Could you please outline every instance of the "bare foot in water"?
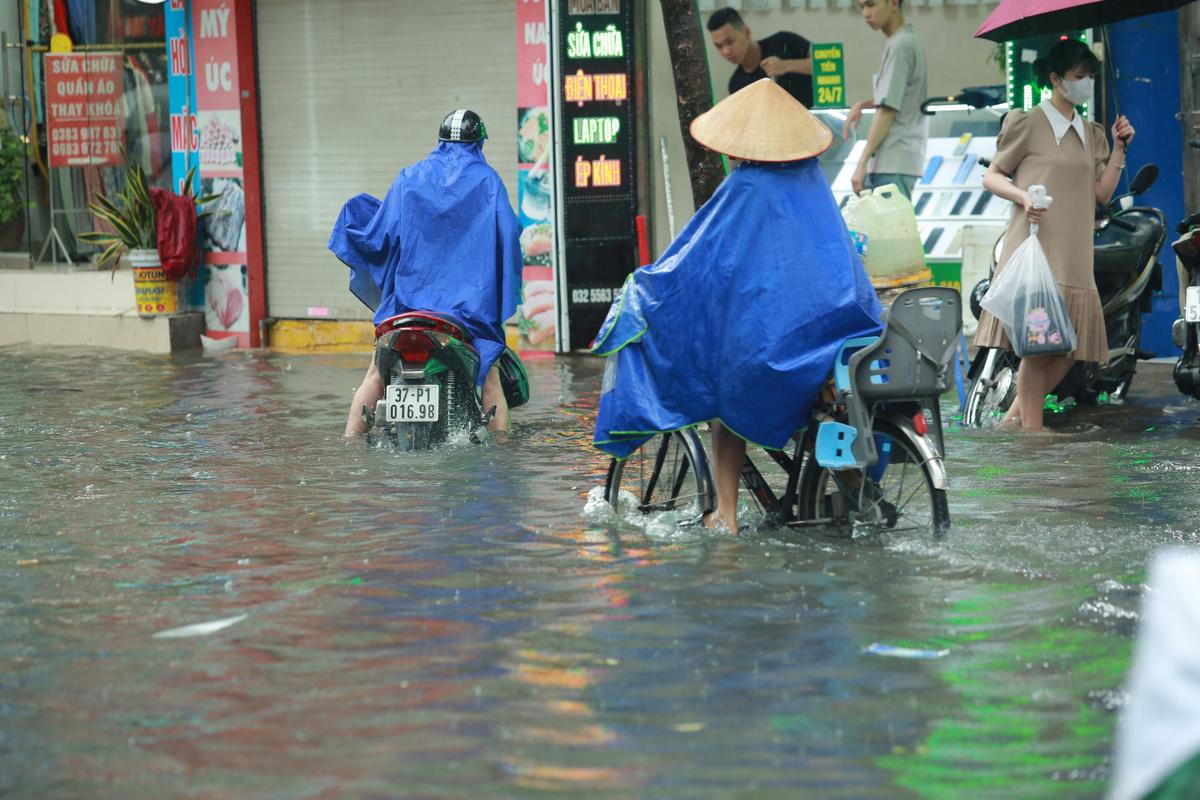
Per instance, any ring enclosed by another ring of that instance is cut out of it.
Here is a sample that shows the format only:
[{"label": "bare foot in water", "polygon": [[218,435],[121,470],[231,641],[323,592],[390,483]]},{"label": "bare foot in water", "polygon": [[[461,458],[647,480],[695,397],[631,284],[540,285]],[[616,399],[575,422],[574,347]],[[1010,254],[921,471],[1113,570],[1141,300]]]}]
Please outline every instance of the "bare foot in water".
[{"label": "bare foot in water", "polygon": [[720,514],[719,511],[706,513],[703,518],[703,523],[706,528],[713,529],[718,529],[723,528],[736,535],[738,529],[737,524],[736,517],[731,520]]},{"label": "bare foot in water", "polygon": [[1019,411],[1015,411],[1015,405],[1010,409],[996,426],[1000,430],[1016,430],[1022,428],[1022,423]]}]

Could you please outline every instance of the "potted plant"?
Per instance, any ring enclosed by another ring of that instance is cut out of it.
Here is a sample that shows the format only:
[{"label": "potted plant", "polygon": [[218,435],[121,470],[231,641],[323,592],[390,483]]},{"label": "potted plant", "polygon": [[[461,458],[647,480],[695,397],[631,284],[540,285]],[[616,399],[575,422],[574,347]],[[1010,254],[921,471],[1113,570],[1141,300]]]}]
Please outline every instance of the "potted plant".
[{"label": "potted plant", "polygon": [[[77,234],[78,240],[104,247],[97,259],[97,266],[102,269],[109,265],[115,271],[123,254],[127,252],[134,276],[135,295],[139,314],[146,315],[175,312],[177,308],[177,287],[174,280],[164,273],[157,248],[158,236],[155,204],[143,170],[137,161],[131,161],[124,188],[111,198],[99,192],[87,207],[96,217],[111,226],[111,231],[100,230]],[[195,170],[194,166],[186,175],[184,196],[192,200],[193,204],[203,204],[215,200],[216,196],[195,198],[192,192]],[[198,214],[197,220],[207,215]]]},{"label": "potted plant", "polygon": [[28,147],[20,135],[8,123],[0,123],[0,250],[9,250],[18,249],[25,230],[25,203],[23,196],[26,158]]}]

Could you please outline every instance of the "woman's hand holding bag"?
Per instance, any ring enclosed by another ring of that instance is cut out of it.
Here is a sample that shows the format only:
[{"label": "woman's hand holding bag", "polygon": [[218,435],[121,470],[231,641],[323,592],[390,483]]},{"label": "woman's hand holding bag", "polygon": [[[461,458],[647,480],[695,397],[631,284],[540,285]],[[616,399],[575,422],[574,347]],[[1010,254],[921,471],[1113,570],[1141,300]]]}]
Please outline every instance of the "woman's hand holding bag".
[{"label": "woman's hand holding bag", "polygon": [[[1077,338],[1069,316],[1067,306],[1055,281],[1043,249],[1037,237],[1038,226],[1035,222],[1030,228],[1030,236],[1013,252],[1004,269],[981,301],[981,305],[1003,324],[1015,354],[1020,357],[1039,355],[1062,355],[1075,350]],[[1053,200],[1041,185],[1034,185],[1028,191],[1033,208],[1046,209]]]}]

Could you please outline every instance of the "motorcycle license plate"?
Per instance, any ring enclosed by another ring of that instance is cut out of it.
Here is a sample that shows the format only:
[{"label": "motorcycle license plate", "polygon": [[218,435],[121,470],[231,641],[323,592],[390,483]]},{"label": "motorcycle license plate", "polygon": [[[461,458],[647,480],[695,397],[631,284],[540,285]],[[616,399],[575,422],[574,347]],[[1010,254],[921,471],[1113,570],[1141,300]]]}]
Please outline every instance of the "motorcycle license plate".
[{"label": "motorcycle license plate", "polygon": [[387,386],[385,401],[385,418],[387,422],[436,422],[439,418],[439,397],[440,387],[436,384],[414,385],[394,385]]},{"label": "motorcycle license plate", "polygon": [[1191,286],[1186,289],[1184,314],[1186,322],[1191,323],[1200,322],[1200,286]]}]

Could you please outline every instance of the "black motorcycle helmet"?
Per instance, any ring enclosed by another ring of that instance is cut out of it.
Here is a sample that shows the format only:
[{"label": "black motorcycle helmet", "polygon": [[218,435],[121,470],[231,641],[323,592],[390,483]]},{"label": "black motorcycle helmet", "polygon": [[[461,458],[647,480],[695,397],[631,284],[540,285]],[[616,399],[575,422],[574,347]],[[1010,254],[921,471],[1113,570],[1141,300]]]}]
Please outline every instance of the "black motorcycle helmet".
[{"label": "black motorcycle helmet", "polygon": [[481,141],[486,138],[487,134],[483,121],[477,113],[468,109],[458,109],[449,113],[444,119],[441,124],[438,137],[440,141],[464,143],[471,143]]}]

